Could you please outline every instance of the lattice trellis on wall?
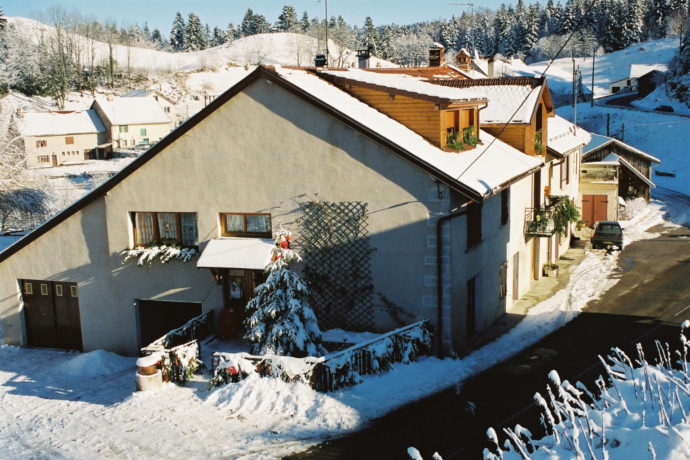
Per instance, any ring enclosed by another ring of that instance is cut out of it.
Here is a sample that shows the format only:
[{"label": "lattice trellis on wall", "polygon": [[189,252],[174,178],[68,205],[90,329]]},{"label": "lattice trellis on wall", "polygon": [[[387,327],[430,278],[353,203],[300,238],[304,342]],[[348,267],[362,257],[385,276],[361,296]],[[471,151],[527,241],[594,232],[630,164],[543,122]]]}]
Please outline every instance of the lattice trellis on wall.
[{"label": "lattice trellis on wall", "polygon": [[314,299],[313,305],[322,330],[338,327],[348,330],[365,330],[371,327],[374,319],[372,297],[371,249],[368,242],[367,203],[359,202],[310,202],[303,205],[304,212],[300,241],[305,265],[304,276],[309,283]]}]

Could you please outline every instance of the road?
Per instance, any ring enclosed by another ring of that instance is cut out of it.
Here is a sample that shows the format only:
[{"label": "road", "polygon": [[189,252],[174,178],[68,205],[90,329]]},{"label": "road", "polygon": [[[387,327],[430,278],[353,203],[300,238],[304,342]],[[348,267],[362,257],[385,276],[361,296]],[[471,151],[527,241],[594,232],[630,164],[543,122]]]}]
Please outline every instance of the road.
[{"label": "road", "polygon": [[503,441],[501,428],[519,423],[539,435],[539,412],[532,404],[533,394],[545,388],[548,372],[555,368],[564,380],[581,381],[590,387],[602,370],[597,355],[605,355],[612,346],[618,346],[633,356],[635,344],[641,342],[650,355],[655,357],[653,339],[662,339],[674,346],[678,344],[679,324],[690,317],[690,235],[690,228],[678,227],[655,239],[639,241],[625,248],[619,259],[618,266],[613,276],[620,277],[620,281],[570,323],[514,357],[466,381],[462,388],[448,390],[408,405],[376,421],[371,427],[349,436],[322,444],[293,458],[304,459],[407,459],[406,448],[414,445],[426,459],[438,451],[445,460],[482,458],[482,449],[488,446],[485,433],[488,427],[494,427]]}]

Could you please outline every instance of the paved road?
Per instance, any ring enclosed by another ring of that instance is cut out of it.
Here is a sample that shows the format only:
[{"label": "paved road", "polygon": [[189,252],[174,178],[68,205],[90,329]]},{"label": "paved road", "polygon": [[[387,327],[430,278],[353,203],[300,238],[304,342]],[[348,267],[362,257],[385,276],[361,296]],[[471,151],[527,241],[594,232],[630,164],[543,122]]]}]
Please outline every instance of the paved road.
[{"label": "paved road", "polygon": [[[632,353],[637,342],[642,342],[650,357],[653,352],[653,340],[659,338],[676,345],[678,341],[679,324],[690,316],[690,228],[680,227],[652,240],[639,241],[627,247],[621,255],[615,276],[621,280],[574,320],[559,330],[512,358],[467,381],[459,391],[449,390],[416,402],[382,418],[369,428],[347,437],[325,443],[293,458],[306,459],[407,459],[405,452],[408,446],[416,446],[427,459],[437,450],[445,460],[481,458],[482,449],[487,446],[485,431],[490,425],[497,429],[519,423],[537,434],[541,431],[538,425],[539,414],[532,404],[533,393],[545,389],[547,372],[556,368],[562,377],[572,382],[580,380],[589,386],[602,371],[596,354],[605,354],[614,345]],[[473,414],[470,409],[469,400],[477,407]]]}]

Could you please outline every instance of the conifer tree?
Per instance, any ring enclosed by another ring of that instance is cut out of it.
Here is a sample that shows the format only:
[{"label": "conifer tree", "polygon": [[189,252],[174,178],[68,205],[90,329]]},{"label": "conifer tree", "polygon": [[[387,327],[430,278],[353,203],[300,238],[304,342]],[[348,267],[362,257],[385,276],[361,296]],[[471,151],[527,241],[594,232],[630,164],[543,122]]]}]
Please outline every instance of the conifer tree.
[{"label": "conifer tree", "polygon": [[300,21],[300,28],[303,33],[305,33],[309,30],[310,24],[308,13],[305,10]]},{"label": "conifer tree", "polygon": [[283,32],[294,32],[298,30],[300,26],[296,11],[294,7],[290,5],[283,6],[281,14],[278,18],[277,29]]},{"label": "conifer tree", "polygon": [[172,27],[170,34],[170,45],[173,51],[182,51],[185,47],[185,34],[186,26],[183,18],[180,12],[176,12]]},{"label": "conifer tree", "polygon": [[255,289],[255,297],[250,300],[247,305],[248,316],[245,321],[246,332],[244,338],[251,343],[250,352],[255,355],[273,354],[300,357],[321,355],[325,351],[321,344],[321,336],[316,317],[309,303],[310,295],[306,284],[299,275],[288,267],[289,263],[300,257],[290,249],[291,233],[281,228],[275,235],[276,246],[273,251],[272,259],[267,268],[267,280]]},{"label": "conifer tree", "polygon": [[184,36],[184,51],[196,51],[204,49],[206,45],[205,31],[198,16],[194,13],[189,13]]},{"label": "conifer tree", "polygon": [[378,49],[380,39],[378,31],[374,25],[371,17],[367,16],[365,20],[360,41],[360,46],[370,49],[373,55],[378,55],[377,51]]}]

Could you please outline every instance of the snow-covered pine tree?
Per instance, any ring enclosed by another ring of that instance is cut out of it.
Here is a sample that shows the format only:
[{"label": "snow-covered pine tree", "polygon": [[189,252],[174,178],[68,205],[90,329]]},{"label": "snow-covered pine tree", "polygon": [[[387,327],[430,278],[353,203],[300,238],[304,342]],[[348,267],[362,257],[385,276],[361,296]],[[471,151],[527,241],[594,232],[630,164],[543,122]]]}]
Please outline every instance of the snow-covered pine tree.
[{"label": "snow-covered pine tree", "polygon": [[185,47],[185,34],[186,26],[183,18],[181,12],[176,12],[172,27],[170,34],[170,45],[173,51],[182,51]]},{"label": "snow-covered pine tree", "polygon": [[659,39],[665,37],[668,29],[669,21],[669,16],[670,6],[668,0],[649,0],[645,24],[647,28],[647,39]]},{"label": "snow-covered pine tree", "polygon": [[623,8],[623,16],[621,28],[621,49],[640,41],[642,36],[642,9],[640,5],[640,0],[628,0]]},{"label": "snow-covered pine tree", "polygon": [[295,8],[291,5],[286,5],[282,7],[282,11],[278,18],[278,23],[277,21],[276,27],[279,31],[284,32],[296,32],[299,28],[300,24]]},{"label": "snow-covered pine tree", "polygon": [[250,352],[255,355],[264,355],[269,354],[299,357],[310,356],[318,356],[324,354],[325,350],[321,344],[321,334],[316,317],[309,303],[310,294],[306,284],[297,273],[289,268],[288,264],[294,260],[299,260],[299,256],[289,248],[291,237],[290,232],[280,228],[275,236],[276,246],[273,251],[272,260],[266,268],[268,273],[267,280],[255,289],[255,297],[249,301],[246,308],[248,315],[245,321],[246,332],[244,338],[251,343]]},{"label": "snow-covered pine tree", "polygon": [[203,27],[199,18],[195,13],[189,13],[188,18],[187,25],[185,29],[184,40],[184,51],[196,51],[204,49],[206,44],[204,27]]},{"label": "snow-covered pine tree", "polygon": [[360,46],[370,49],[372,54],[378,56],[378,51],[379,43],[380,39],[378,31],[374,25],[371,17],[367,16],[365,20],[361,35],[359,42]]},{"label": "snow-covered pine tree", "polygon": [[210,42],[210,46],[212,47],[219,46],[225,43],[227,39],[225,32],[217,26],[216,25],[213,29],[213,33]]},{"label": "snow-covered pine tree", "polygon": [[674,57],[669,67],[669,74],[667,78],[668,91],[676,98],[682,101],[690,107],[690,28],[689,26],[684,35],[678,56]]},{"label": "snow-covered pine tree", "polygon": [[305,10],[300,21],[300,26],[301,32],[305,33],[309,30],[310,24],[308,13]]}]

